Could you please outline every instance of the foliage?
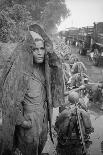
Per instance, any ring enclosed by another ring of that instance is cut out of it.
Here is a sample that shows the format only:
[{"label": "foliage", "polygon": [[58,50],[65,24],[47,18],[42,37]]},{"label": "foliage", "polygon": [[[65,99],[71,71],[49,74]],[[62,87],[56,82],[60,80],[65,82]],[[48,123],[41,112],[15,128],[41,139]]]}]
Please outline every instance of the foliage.
[{"label": "foliage", "polygon": [[31,16],[32,16],[34,20],[40,20],[41,14],[44,9],[44,8],[46,4],[49,0],[0,0],[0,9],[3,9],[7,7],[7,6],[11,6],[16,4],[25,5],[28,10],[31,14]]},{"label": "foliage", "polygon": [[[1,32],[1,36],[0,41],[2,38],[2,41],[5,41],[5,43],[8,39],[7,38],[11,39],[9,40],[18,41],[20,38],[21,40],[24,35],[24,31],[26,30],[27,26],[32,20],[32,18],[29,11],[26,8],[26,6],[18,4],[16,4],[12,7],[8,7],[4,10],[0,12],[0,24],[1,22],[0,26],[1,24],[0,30],[2,30]],[[4,37],[6,39],[3,39]]]},{"label": "foliage", "polygon": [[0,15],[0,40],[4,42],[7,42],[9,40],[8,35],[9,34],[8,30],[10,26],[10,25],[6,19],[5,16],[3,12],[1,12]]},{"label": "foliage", "polygon": [[56,26],[58,24],[61,22],[61,18],[64,18],[69,15],[69,9],[68,11],[65,4],[65,0],[0,0],[0,11],[1,9],[0,16],[0,23],[6,21],[4,22],[6,23],[1,26],[0,24],[0,33],[2,33],[1,37],[2,39],[2,35],[5,39],[2,40],[6,40],[6,39],[9,34],[9,38],[11,38],[11,40],[18,40],[20,34],[20,38],[25,33],[24,31],[31,22],[33,23],[35,21],[39,23],[44,26],[45,30],[48,31],[53,30]]},{"label": "foliage", "polygon": [[26,6],[17,4],[16,4],[11,8],[7,8],[6,11],[7,11],[10,18],[16,22],[16,24],[21,23],[26,23],[30,21],[31,19],[30,13],[26,8]]},{"label": "foliage", "polygon": [[42,14],[42,15],[41,19],[46,29],[54,28],[56,24],[60,24],[62,17],[63,19],[69,15],[69,11],[66,7],[65,2],[65,0],[51,0],[53,1],[49,1],[46,5]]},{"label": "foliage", "polygon": [[0,0],[0,9],[1,11],[7,7],[12,7],[13,5],[13,1],[11,0]]}]

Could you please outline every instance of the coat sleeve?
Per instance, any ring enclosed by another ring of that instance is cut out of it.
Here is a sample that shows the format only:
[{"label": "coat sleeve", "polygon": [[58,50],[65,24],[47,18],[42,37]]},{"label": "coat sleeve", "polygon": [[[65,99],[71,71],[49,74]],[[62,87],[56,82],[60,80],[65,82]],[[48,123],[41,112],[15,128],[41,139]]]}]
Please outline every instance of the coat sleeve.
[{"label": "coat sleeve", "polygon": [[0,106],[2,110],[2,130],[0,130],[0,141],[4,142],[3,143],[3,147],[4,149],[6,148],[10,150],[12,149],[13,143],[13,137],[15,129],[15,125],[17,124],[21,124],[24,119],[23,114],[23,109],[21,103],[24,97],[27,87],[27,81],[26,77],[22,74],[21,74],[23,69],[22,60],[22,54],[19,53],[19,51],[16,51],[16,53],[17,55],[14,54],[14,58],[10,61],[9,65],[7,64],[6,68],[9,66],[9,68],[5,70],[4,71],[3,76],[2,74],[2,79],[4,79],[0,82],[2,82],[0,86]]},{"label": "coat sleeve", "polygon": [[49,61],[50,69],[51,73],[50,71],[51,77],[51,92],[53,107],[58,107],[63,105],[64,103],[64,79],[63,74],[64,76],[63,72],[62,65],[60,58],[55,54],[57,53],[53,53],[48,57],[50,58]]},{"label": "coat sleeve", "polygon": [[16,117],[17,115],[16,120],[16,125],[22,125],[22,124],[25,120],[23,113],[23,103],[22,105],[24,98],[27,88],[27,85],[28,81],[27,76],[22,73],[21,74],[20,78],[18,82],[18,85],[17,90],[18,88],[17,92],[16,105],[15,104],[16,108],[17,109],[15,109],[17,114]]}]

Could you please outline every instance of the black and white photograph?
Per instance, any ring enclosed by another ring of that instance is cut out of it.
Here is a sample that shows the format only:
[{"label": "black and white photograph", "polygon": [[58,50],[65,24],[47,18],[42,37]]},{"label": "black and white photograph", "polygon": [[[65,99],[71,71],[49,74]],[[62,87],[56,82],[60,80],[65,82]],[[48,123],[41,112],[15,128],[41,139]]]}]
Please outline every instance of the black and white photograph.
[{"label": "black and white photograph", "polygon": [[103,0],[0,0],[0,155],[103,155]]}]

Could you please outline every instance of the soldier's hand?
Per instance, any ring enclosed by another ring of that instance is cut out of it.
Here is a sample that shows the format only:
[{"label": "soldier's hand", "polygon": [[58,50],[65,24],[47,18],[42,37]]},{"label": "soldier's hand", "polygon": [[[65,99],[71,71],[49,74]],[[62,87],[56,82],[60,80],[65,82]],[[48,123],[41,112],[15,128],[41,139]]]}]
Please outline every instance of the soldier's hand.
[{"label": "soldier's hand", "polygon": [[82,85],[78,88],[83,89],[87,88],[86,87],[85,85]]},{"label": "soldier's hand", "polygon": [[22,123],[22,127],[27,128],[31,128],[32,126],[32,122],[30,120],[26,121],[26,120]]}]

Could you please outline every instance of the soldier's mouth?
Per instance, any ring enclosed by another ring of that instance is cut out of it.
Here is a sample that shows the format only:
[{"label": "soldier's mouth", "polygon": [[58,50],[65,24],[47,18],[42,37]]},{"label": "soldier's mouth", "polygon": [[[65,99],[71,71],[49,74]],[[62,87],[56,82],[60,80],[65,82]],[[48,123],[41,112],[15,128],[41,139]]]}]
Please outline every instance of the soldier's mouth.
[{"label": "soldier's mouth", "polygon": [[40,58],[40,60],[44,58],[42,57],[38,57],[39,60]]}]

